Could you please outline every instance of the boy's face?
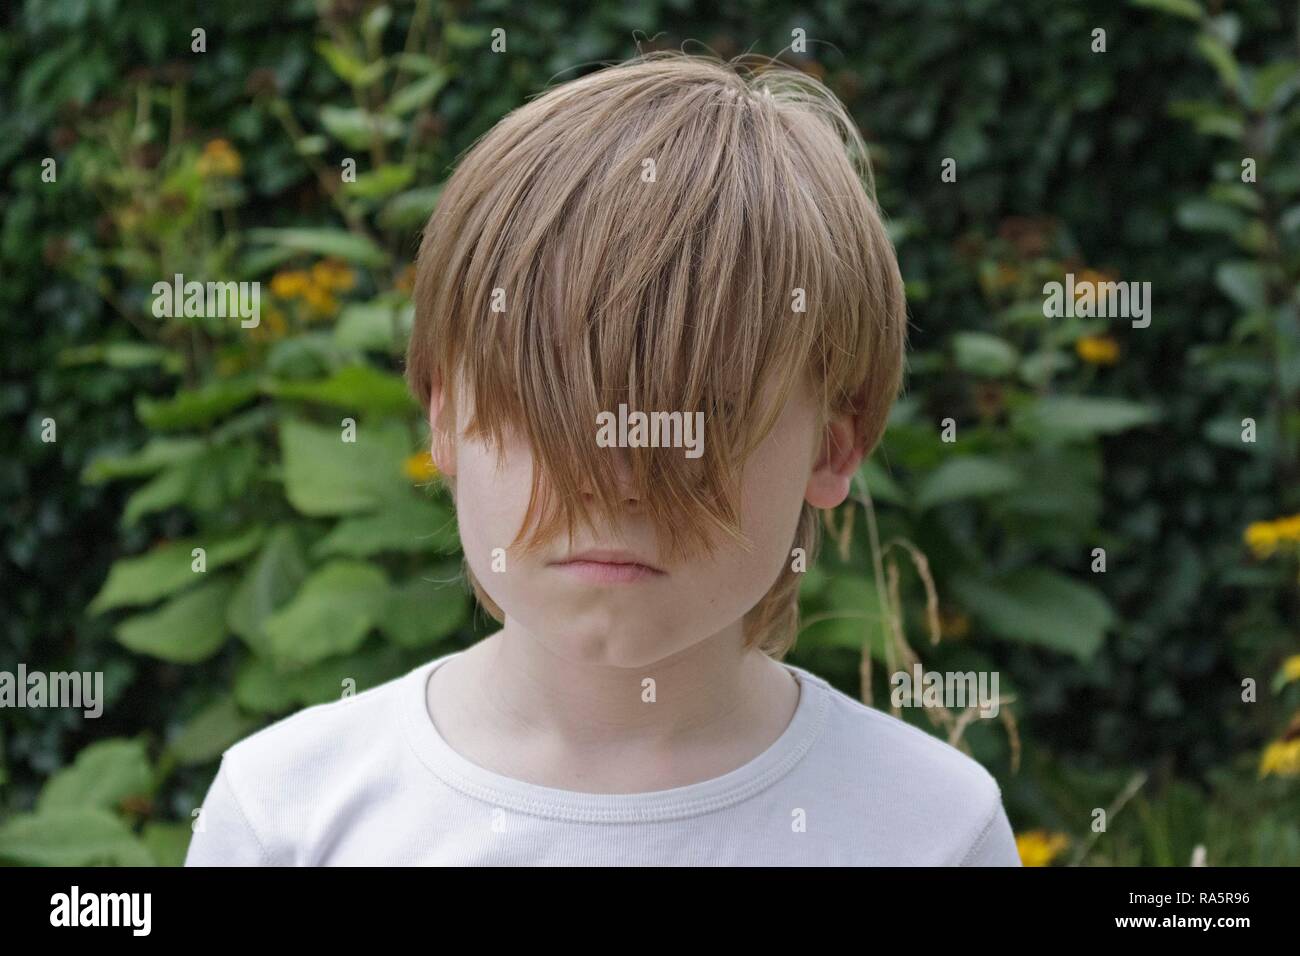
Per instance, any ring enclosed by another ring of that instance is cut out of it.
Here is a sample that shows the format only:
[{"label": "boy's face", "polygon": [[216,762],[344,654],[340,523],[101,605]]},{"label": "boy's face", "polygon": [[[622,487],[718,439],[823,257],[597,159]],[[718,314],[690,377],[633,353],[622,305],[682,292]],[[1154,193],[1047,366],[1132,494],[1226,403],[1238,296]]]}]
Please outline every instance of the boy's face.
[{"label": "boy's face", "polygon": [[[440,470],[452,477],[461,542],[470,567],[480,583],[506,615],[507,625],[543,643],[555,655],[575,662],[632,667],[660,661],[724,630],[733,631],[739,645],[742,618],[771,589],[780,574],[792,573],[790,551],[804,500],[818,507],[834,507],[843,501],[863,452],[851,446],[852,420],[844,415],[819,430],[813,396],[798,390],[785,406],[776,425],[744,465],[741,492],[741,529],[754,545],[750,551],[723,537],[710,554],[683,562],[670,562],[638,498],[624,485],[622,510],[617,520],[596,532],[578,525],[571,543],[560,534],[531,556],[512,550],[494,564],[494,549],[508,549],[523,524],[533,477],[533,460],[527,444],[517,437],[507,440],[500,470],[494,449],[464,437],[466,400],[458,399],[455,437],[434,442],[433,457]],[[435,435],[443,402],[435,387],[430,413]],[[619,457],[620,475],[627,475],[627,459]],[[609,562],[638,562],[642,570]],[[611,447],[606,453],[623,457],[624,450]],[[585,554],[595,561],[575,560]]]}]

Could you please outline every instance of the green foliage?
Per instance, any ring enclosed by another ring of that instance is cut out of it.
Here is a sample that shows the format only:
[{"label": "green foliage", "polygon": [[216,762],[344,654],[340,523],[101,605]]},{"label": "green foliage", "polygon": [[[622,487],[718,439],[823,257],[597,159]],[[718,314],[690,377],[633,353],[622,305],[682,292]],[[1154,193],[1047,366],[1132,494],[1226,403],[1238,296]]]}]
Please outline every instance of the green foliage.
[{"label": "green foliage", "polygon": [[[460,548],[449,499],[424,472],[422,422],[401,378],[400,360],[411,325],[410,256],[455,157],[512,108],[578,66],[633,53],[632,29],[677,23],[650,46],[702,39],[723,56],[790,45],[788,12],[760,7],[724,16],[678,5],[509,8],[509,55],[482,54],[505,4],[381,3],[271,8],[219,3],[220,52],[191,56],[187,12],[56,0],[26,5],[0,37],[1,252],[5,261],[4,437],[17,458],[0,469],[4,574],[19,592],[4,620],[14,659],[51,670],[104,670],[109,711],[127,693],[145,704],[101,730],[63,712],[0,714],[0,862],[35,864],[175,864],[183,858],[191,817],[223,748],[277,716],[380,683],[483,633],[456,578]],[[886,0],[868,17],[841,2],[815,2],[799,14],[809,36],[836,40],[786,58],[829,83],[864,128],[907,285],[912,323],[909,384],[878,454],[863,466],[853,498],[828,521],[829,547],[802,587],[803,628],[794,657],[849,691],[879,696],[909,634],[927,668],[999,670],[1020,736],[977,725],[959,741],[1000,773],[1017,827],[1068,831],[1082,847],[1092,807],[1108,806],[1139,766],[1159,765],[1158,786],[1143,786],[1078,861],[1182,865],[1202,842],[1212,864],[1300,860],[1292,779],[1254,779],[1259,749],[1280,737],[1297,706],[1295,681],[1268,679],[1296,649],[1297,555],[1246,547],[1245,528],[1300,511],[1300,71],[1292,12],[1255,0],[1228,12],[1190,0],[962,6]],[[261,321],[154,316],[152,287],[175,276],[262,282]],[[1069,273],[1084,281],[1150,281],[1152,323],[1044,316],[1044,285]],[[1259,704],[1241,707],[1240,680],[1262,675]],[[39,181],[43,157],[58,159],[58,183]],[[58,443],[37,440],[46,416],[58,422]],[[1108,30],[1107,53],[1090,51],[1093,28]],[[940,180],[944,159],[956,159],[957,182]],[[862,659],[881,666],[862,688]]]}]

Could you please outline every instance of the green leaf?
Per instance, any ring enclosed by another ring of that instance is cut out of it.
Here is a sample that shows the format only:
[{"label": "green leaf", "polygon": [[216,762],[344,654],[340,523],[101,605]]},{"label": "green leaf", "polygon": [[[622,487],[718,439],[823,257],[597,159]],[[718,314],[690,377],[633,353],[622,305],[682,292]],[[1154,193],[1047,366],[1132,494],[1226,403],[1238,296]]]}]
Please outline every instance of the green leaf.
[{"label": "green leaf", "polygon": [[1236,59],[1231,50],[1219,37],[1207,32],[1202,32],[1196,38],[1195,45],[1198,51],[1214,68],[1225,87],[1234,92],[1240,90],[1241,78],[1240,69]]},{"label": "green leaf", "polygon": [[922,480],[916,492],[916,506],[925,509],[960,500],[999,494],[1015,489],[1020,483],[1020,474],[1015,468],[993,459],[967,455],[949,459]]},{"label": "green leaf", "polygon": [[357,85],[359,79],[363,72],[365,64],[354,55],[337,44],[329,40],[321,39],[316,44],[316,50],[326,61],[338,76],[349,85]]},{"label": "green leaf", "polygon": [[307,664],[356,650],[379,619],[391,594],[390,585],[381,570],[367,563],[339,560],[328,564],[310,576],[290,603],[267,620],[264,626],[276,658],[286,662]]},{"label": "green leaf", "polygon": [[390,644],[382,644],[348,655],[333,657],[305,667],[279,667],[272,661],[252,661],[240,671],[236,691],[244,705],[270,714],[290,709],[295,704],[306,706],[340,699],[348,689],[362,691],[408,672],[411,666],[410,651]]},{"label": "green leaf", "polygon": [[78,867],[98,865],[151,866],[154,860],[146,848],[116,816],[102,809],[78,808],[15,816],[0,825],[0,859],[21,865]]},{"label": "green leaf", "polygon": [[114,810],[127,798],[151,794],[153,788],[152,773],[145,746],[141,741],[118,738],[112,738],[87,745],[77,756],[73,764],[57,772],[46,783],[37,802],[38,812],[72,808]]},{"label": "green leaf", "polygon": [[223,695],[192,718],[183,729],[167,746],[167,752],[182,765],[193,765],[206,763],[217,759],[229,747],[253,731],[258,725],[259,721],[241,713],[233,697]]},{"label": "green leaf", "polygon": [[423,77],[400,90],[392,99],[387,107],[388,112],[396,116],[405,116],[431,103],[447,82],[448,76],[444,70]]},{"label": "green leaf", "polygon": [[138,451],[127,455],[106,455],[94,459],[83,471],[82,480],[88,483],[98,483],[124,477],[136,477],[153,474],[171,465],[186,461],[201,453],[206,445],[200,438],[187,437],[154,437]]},{"label": "green leaf", "polygon": [[320,109],[320,119],[327,132],[349,148],[367,150],[375,140],[394,140],[402,135],[404,127],[400,120],[393,116],[373,113],[357,108],[326,105]]},{"label": "green leaf", "polygon": [[905,502],[905,495],[902,489],[883,467],[879,464],[875,458],[867,458],[858,471],[874,502],[901,504]]},{"label": "green leaf", "polygon": [[1218,232],[1234,234],[1246,224],[1248,217],[1238,209],[1221,203],[1199,198],[1183,202],[1178,208],[1176,216],[1179,225],[1188,230]]},{"label": "green leaf", "polygon": [[1115,613],[1100,592],[1054,571],[1030,568],[990,580],[961,575],[954,577],[949,586],[958,600],[996,636],[1004,639],[1036,644],[1071,654],[1082,660],[1090,659],[1100,647],[1106,631],[1115,622]]},{"label": "green leaf", "polygon": [[256,379],[251,376],[242,376],[237,378],[216,380],[198,389],[179,392],[170,399],[158,400],[143,395],[136,399],[136,414],[142,423],[152,430],[167,431],[200,427],[212,422],[256,397],[258,389]]},{"label": "green leaf", "polygon": [[414,410],[417,406],[403,378],[364,364],[340,368],[328,378],[305,382],[289,381],[270,381],[263,386],[268,393],[280,398],[311,401],[334,406],[356,412],[371,412],[396,415]]},{"label": "green leaf", "polygon": [[286,525],[272,530],[261,552],[248,569],[232,598],[226,616],[228,627],[259,654],[270,654],[269,640],[261,627],[265,621],[294,595],[308,575],[309,569],[305,553],[294,529]]},{"label": "green leaf", "polygon": [[298,251],[329,257],[336,257],[361,266],[375,268],[383,267],[387,262],[387,254],[367,236],[340,229],[322,228],[257,228],[249,231],[249,238],[252,242],[278,245]]},{"label": "green leaf", "polygon": [[343,519],[313,550],[316,557],[338,556],[365,557],[385,552],[419,553],[432,552],[451,553],[459,548],[455,519],[451,513],[435,502],[417,497],[413,494],[386,504],[377,513]]},{"label": "green leaf", "polygon": [[386,4],[382,4],[370,10],[362,20],[362,33],[368,40],[375,41],[380,39],[391,20],[393,10]]},{"label": "green leaf", "polygon": [[145,824],[141,836],[143,842],[156,865],[166,867],[180,867],[184,864],[192,834],[191,823],[163,823],[151,821]]},{"label": "green leaf", "polygon": [[411,580],[395,587],[379,622],[379,627],[394,643],[404,647],[417,648],[428,646],[456,632],[469,619],[470,597],[458,581],[443,583],[420,578]]},{"label": "green leaf", "polygon": [[407,186],[415,176],[415,168],[408,164],[387,164],[375,170],[358,175],[354,181],[343,184],[344,193],[361,198],[377,200],[391,195]]},{"label": "green leaf", "polygon": [[422,226],[427,222],[436,206],[442,190],[441,185],[412,189],[394,196],[383,208],[378,215],[379,224],[387,229],[403,230]]},{"label": "green leaf", "polygon": [[170,370],[177,364],[177,356],[160,346],[135,342],[119,342],[115,343],[94,344],[65,349],[58,353],[59,365],[68,366],[96,363],[102,363],[113,368],[134,368],[155,365],[161,365]]},{"label": "green leaf", "polygon": [[234,582],[220,577],[171,599],[158,610],[130,617],[117,626],[115,633],[120,643],[133,651],[176,663],[193,663],[207,659],[219,651],[226,638],[225,613]]},{"label": "green leaf", "polygon": [[1045,439],[1059,441],[1085,440],[1100,435],[1117,433],[1157,421],[1160,417],[1158,411],[1150,406],[1118,399],[1077,396],[1052,396],[1039,399],[1017,410],[1012,416],[1016,427],[1026,433]]},{"label": "green leaf", "polygon": [[182,589],[202,579],[201,573],[193,570],[193,548],[205,548],[205,565],[207,573],[239,560],[256,550],[262,540],[263,530],[254,528],[233,537],[214,540],[197,538],[171,542],[134,558],[121,559],[112,565],[107,581],[88,609],[93,615],[118,607],[148,604]]},{"label": "green leaf", "polygon": [[825,595],[829,608],[826,613],[812,616],[820,619],[807,621],[799,640],[815,646],[846,648],[859,651],[869,642],[873,658],[883,661],[888,638],[888,627],[874,580],[864,575],[833,574],[825,585]]},{"label": "green leaf", "polygon": [[1215,271],[1215,281],[1220,290],[1239,307],[1248,312],[1264,308],[1267,304],[1267,290],[1262,267],[1257,263],[1246,260],[1220,262]]},{"label": "green leaf", "polygon": [[235,699],[240,707],[259,714],[274,714],[289,710],[296,701],[291,682],[269,657],[258,656],[248,658],[242,662],[236,674],[233,691]]},{"label": "green leaf", "polygon": [[313,516],[345,514],[373,510],[383,503],[410,492],[402,472],[402,466],[409,453],[409,437],[405,429],[398,423],[360,424],[356,426],[354,442],[343,442],[341,429],[319,426],[291,419],[281,423],[280,432],[286,492],[290,502],[300,513]]},{"label": "green leaf", "polygon": [[1193,0],[1130,0],[1134,6],[1150,8],[1196,21],[1203,20],[1205,13],[1201,5]]},{"label": "green leaf", "polygon": [[1259,111],[1280,110],[1300,86],[1300,61],[1293,59],[1284,59],[1259,69],[1254,75],[1250,87],[1250,99],[1252,107]]},{"label": "green leaf", "polygon": [[179,505],[187,505],[191,510],[201,513],[212,512],[240,498],[256,473],[256,451],[249,444],[208,447],[196,457],[169,468],[132,494],[125,506],[122,521],[124,527],[132,527],[145,515]]},{"label": "green leaf", "polygon": [[350,304],[343,309],[333,329],[334,343],[343,348],[392,354],[399,353],[410,333],[413,308],[409,303],[401,304],[393,302],[366,302]]},{"label": "green leaf", "polygon": [[395,61],[399,69],[406,72],[428,74],[438,71],[442,68],[436,60],[426,54],[412,53],[400,53],[395,56]]},{"label": "green leaf", "polygon": [[996,336],[979,331],[953,334],[952,341],[956,363],[963,371],[986,378],[997,378],[1007,375],[1014,370],[1019,360],[1018,350],[1008,342]]}]

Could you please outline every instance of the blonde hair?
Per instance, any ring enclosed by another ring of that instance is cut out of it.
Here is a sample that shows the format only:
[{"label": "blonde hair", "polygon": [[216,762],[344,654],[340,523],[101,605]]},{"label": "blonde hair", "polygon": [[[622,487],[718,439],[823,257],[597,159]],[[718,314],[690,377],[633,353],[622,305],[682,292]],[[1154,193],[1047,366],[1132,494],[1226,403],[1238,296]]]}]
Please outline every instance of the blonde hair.
[{"label": "blonde hair", "polygon": [[[458,165],[423,233],[414,291],[416,318],[408,352],[407,380],[427,411],[434,382],[444,383],[443,421],[455,422],[454,383],[461,383],[472,407],[465,435],[501,449],[507,431],[523,436],[534,453],[534,478],[527,513],[513,546],[535,549],[559,531],[619,514],[615,462],[595,442],[596,415],[610,409],[704,411],[710,433],[701,458],[687,459],[679,447],[628,450],[629,476],[670,555],[683,558],[706,551],[719,533],[747,546],[738,522],[740,465],[768,433],[795,386],[810,382],[823,426],[833,412],[855,412],[858,444],[874,449],[901,381],[906,302],[896,259],[875,202],[864,142],[840,101],[816,79],[769,61],[756,68],[695,55],[655,53],[564,83],[510,113],[475,144]],[[797,633],[799,576],[787,570],[744,619],[746,643],[780,659]],[[819,534],[818,511],[805,502],[792,545],[815,557]],[[465,566],[477,598],[498,621],[504,615]]]}]

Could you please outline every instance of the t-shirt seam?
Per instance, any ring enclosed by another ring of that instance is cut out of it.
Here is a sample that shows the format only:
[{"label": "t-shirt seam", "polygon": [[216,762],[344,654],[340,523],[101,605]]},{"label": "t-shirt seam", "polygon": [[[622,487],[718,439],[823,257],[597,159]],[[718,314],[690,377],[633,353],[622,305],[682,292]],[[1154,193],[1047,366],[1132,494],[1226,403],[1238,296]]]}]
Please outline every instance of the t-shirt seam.
[{"label": "t-shirt seam", "polygon": [[675,807],[670,804],[637,809],[592,810],[546,803],[520,795],[501,792],[469,780],[452,768],[432,765],[412,737],[413,728],[404,722],[407,744],[423,766],[436,777],[459,792],[495,807],[502,807],[546,819],[585,823],[618,825],[669,822],[701,816],[741,803],[773,785],[792,770],[821,736],[829,707],[829,695],[822,686],[811,727],[797,746],[778,763],[746,784],[710,798],[698,798]]},{"label": "t-shirt seam", "polygon": [[958,866],[965,866],[968,862],[983,846],[989,837],[997,820],[1001,805],[1001,790],[995,785],[995,793],[992,807],[987,819],[975,838],[972,844],[958,861]]},{"label": "t-shirt seam", "polygon": [[231,796],[232,804],[237,814],[258,847],[260,862],[265,865],[271,865],[272,858],[264,843],[243,807],[233,777],[233,770],[229,758],[225,758],[219,772],[225,774],[226,784]]}]

